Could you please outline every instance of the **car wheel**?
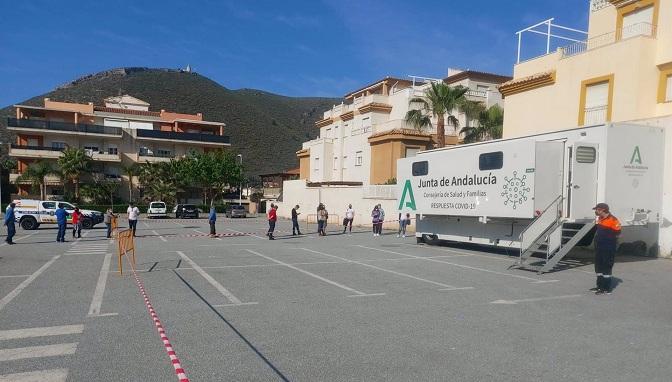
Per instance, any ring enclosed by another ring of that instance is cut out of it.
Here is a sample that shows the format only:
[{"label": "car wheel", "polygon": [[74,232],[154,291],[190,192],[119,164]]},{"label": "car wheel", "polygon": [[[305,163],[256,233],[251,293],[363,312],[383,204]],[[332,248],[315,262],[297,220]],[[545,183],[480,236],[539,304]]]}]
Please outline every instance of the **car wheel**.
[{"label": "car wheel", "polygon": [[82,228],[87,230],[92,228],[94,224],[93,223],[92,219],[88,218],[84,218],[83,220],[82,218]]},{"label": "car wheel", "polygon": [[21,227],[25,230],[33,230],[37,229],[38,225],[36,219],[33,217],[27,217],[23,219],[20,222]]}]

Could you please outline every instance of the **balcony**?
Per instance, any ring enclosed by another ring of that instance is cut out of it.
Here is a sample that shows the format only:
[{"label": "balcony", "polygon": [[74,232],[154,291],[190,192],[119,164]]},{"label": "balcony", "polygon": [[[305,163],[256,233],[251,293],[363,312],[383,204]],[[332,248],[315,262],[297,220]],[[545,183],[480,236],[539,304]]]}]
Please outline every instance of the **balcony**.
[{"label": "balcony", "polygon": [[46,159],[58,159],[61,155],[64,149],[60,148],[47,147],[39,146],[34,146],[11,144],[9,152],[9,155],[13,157],[29,158]]},{"label": "balcony", "polygon": [[631,25],[602,35],[596,36],[585,41],[577,42],[561,48],[559,48],[561,56],[561,58],[565,58],[575,56],[583,53],[628,39],[636,37],[644,37],[655,38],[657,29],[655,25],[643,22]]},{"label": "balcony", "polygon": [[94,161],[109,162],[121,162],[121,158],[119,154],[112,154],[104,152],[87,152],[87,156],[88,154]]},{"label": "balcony", "polygon": [[[46,185],[54,185],[59,186],[63,184],[61,177],[57,175],[47,175],[44,179]],[[15,184],[17,184],[17,181],[21,174],[17,173],[10,173],[9,175],[9,179],[10,183]],[[21,181],[20,184],[29,184],[32,182],[30,181]]]},{"label": "balcony", "polygon": [[22,130],[45,131],[51,131],[69,134],[75,134],[94,135],[110,137],[116,137],[121,138],[123,129],[116,127],[98,125],[82,124],[44,120],[8,118],[7,125],[9,130]]},{"label": "balcony", "polygon": [[138,139],[145,140],[172,141],[191,143],[197,143],[211,145],[230,145],[230,140],[228,136],[225,136],[210,134],[178,132],[155,130],[147,130],[139,129],[135,131]]},{"label": "balcony", "polygon": [[164,162],[169,162],[170,160],[176,158],[172,155],[157,154],[150,151],[143,151],[136,154],[135,162],[143,163],[147,162],[151,163]]}]

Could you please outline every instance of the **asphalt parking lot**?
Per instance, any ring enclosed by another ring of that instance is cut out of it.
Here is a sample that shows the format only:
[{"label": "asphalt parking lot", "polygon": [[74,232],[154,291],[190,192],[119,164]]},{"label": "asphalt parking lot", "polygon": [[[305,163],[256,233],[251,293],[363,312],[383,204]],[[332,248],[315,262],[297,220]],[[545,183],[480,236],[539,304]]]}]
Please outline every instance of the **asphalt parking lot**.
[{"label": "asphalt parking lot", "polygon": [[[275,242],[265,238],[266,221],[255,218],[235,220],[220,218],[217,227],[220,237],[208,239],[206,220],[140,220],[136,245],[138,282],[124,259],[124,276],[118,274],[116,243],[105,239],[103,228],[86,231],[83,239],[55,244],[56,230],[18,231],[16,246],[0,246],[0,381],[172,381],[181,372],[194,381],[669,381],[672,370],[668,357],[672,339],[672,301],[669,296],[672,261],[621,256],[613,271],[619,282],[612,295],[595,296],[587,290],[595,284],[591,262],[568,260],[565,270],[544,275],[508,268],[515,259],[505,255],[450,247],[417,245],[414,238],[398,238],[392,233],[373,238],[368,229],[358,227],[352,235],[341,235],[339,227],[331,226],[328,237],[317,237],[314,226],[304,227],[305,236],[292,237],[290,222],[279,221]],[[163,342],[146,302],[154,309],[171,347]],[[180,367],[174,366],[168,353],[172,347]],[[143,299],[139,285],[143,285],[148,301]]]}]

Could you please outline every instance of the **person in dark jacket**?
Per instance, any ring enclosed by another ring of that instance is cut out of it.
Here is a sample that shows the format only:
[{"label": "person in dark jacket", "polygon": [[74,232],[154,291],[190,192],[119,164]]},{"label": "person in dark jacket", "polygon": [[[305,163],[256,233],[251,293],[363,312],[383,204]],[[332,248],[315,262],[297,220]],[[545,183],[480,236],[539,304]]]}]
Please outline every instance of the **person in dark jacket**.
[{"label": "person in dark jacket", "polygon": [[58,228],[57,237],[57,242],[65,242],[65,233],[67,229],[67,220],[68,214],[66,210],[64,209],[63,205],[59,203],[58,207],[54,214],[56,216]]},{"label": "person in dark jacket", "polygon": [[14,210],[15,208],[15,203],[10,203],[8,207],[5,212],[4,220],[4,224],[7,228],[7,236],[5,241],[9,245],[14,245],[13,238],[16,232],[15,225],[15,221],[16,219]]},{"label": "person in dark jacket", "polygon": [[595,270],[597,278],[596,283],[596,287],[592,289],[597,294],[610,294],[612,289],[612,270],[614,263],[617,246],[618,238],[621,232],[621,226],[619,220],[610,213],[609,206],[605,203],[599,203],[593,208],[597,217],[595,237]]},{"label": "person in dark jacket", "polygon": [[208,217],[210,228],[210,236],[212,237],[216,237],[216,211],[215,207],[211,207],[209,213],[209,217]]},{"label": "person in dark jacket", "polygon": [[299,211],[297,210],[301,207],[297,204],[292,210],[291,212],[292,224],[292,235],[294,236],[298,234],[298,235],[302,235],[300,229],[298,221],[298,215],[300,215]]}]

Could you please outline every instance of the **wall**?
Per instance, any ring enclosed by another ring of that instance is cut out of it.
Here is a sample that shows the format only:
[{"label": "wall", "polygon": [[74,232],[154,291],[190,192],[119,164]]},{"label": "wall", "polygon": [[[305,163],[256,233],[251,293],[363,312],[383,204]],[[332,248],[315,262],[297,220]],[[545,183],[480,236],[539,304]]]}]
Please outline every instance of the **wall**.
[{"label": "wall", "polygon": [[307,155],[299,158],[300,166],[300,174],[299,178],[305,180],[309,179],[310,177],[310,157],[311,156]]},{"label": "wall", "polygon": [[371,227],[371,211],[376,204],[381,204],[386,214],[384,228],[396,229],[399,224],[395,221],[398,217],[397,204],[397,199],[363,199],[363,187],[306,187],[304,180],[296,180],[283,182],[283,201],[279,203],[278,216],[285,218],[291,218],[291,210],[297,203],[300,207],[300,221],[305,223],[309,215],[313,215],[311,220],[315,220],[316,208],[319,203],[323,203],[329,212],[330,218],[330,226],[340,225],[348,205],[352,203],[355,214],[353,225]]},{"label": "wall", "polygon": [[44,98],[44,107],[48,109],[56,109],[66,111],[93,114],[93,103],[83,104],[53,101],[48,98]]},{"label": "wall", "polygon": [[[636,37],[574,56],[556,61],[556,83],[551,85],[512,95],[506,96],[506,111],[504,115],[504,138],[534,134],[570,128],[577,125],[579,112],[579,100],[581,92],[581,81],[614,73],[614,93],[612,108],[612,121],[616,122],[654,116],[656,112],[656,100],[658,85],[658,69],[653,65],[657,40],[645,37]],[[526,72],[536,63],[528,62],[525,70],[516,66],[516,71]],[[539,66],[546,68],[547,64],[547,57],[543,57]]]}]

